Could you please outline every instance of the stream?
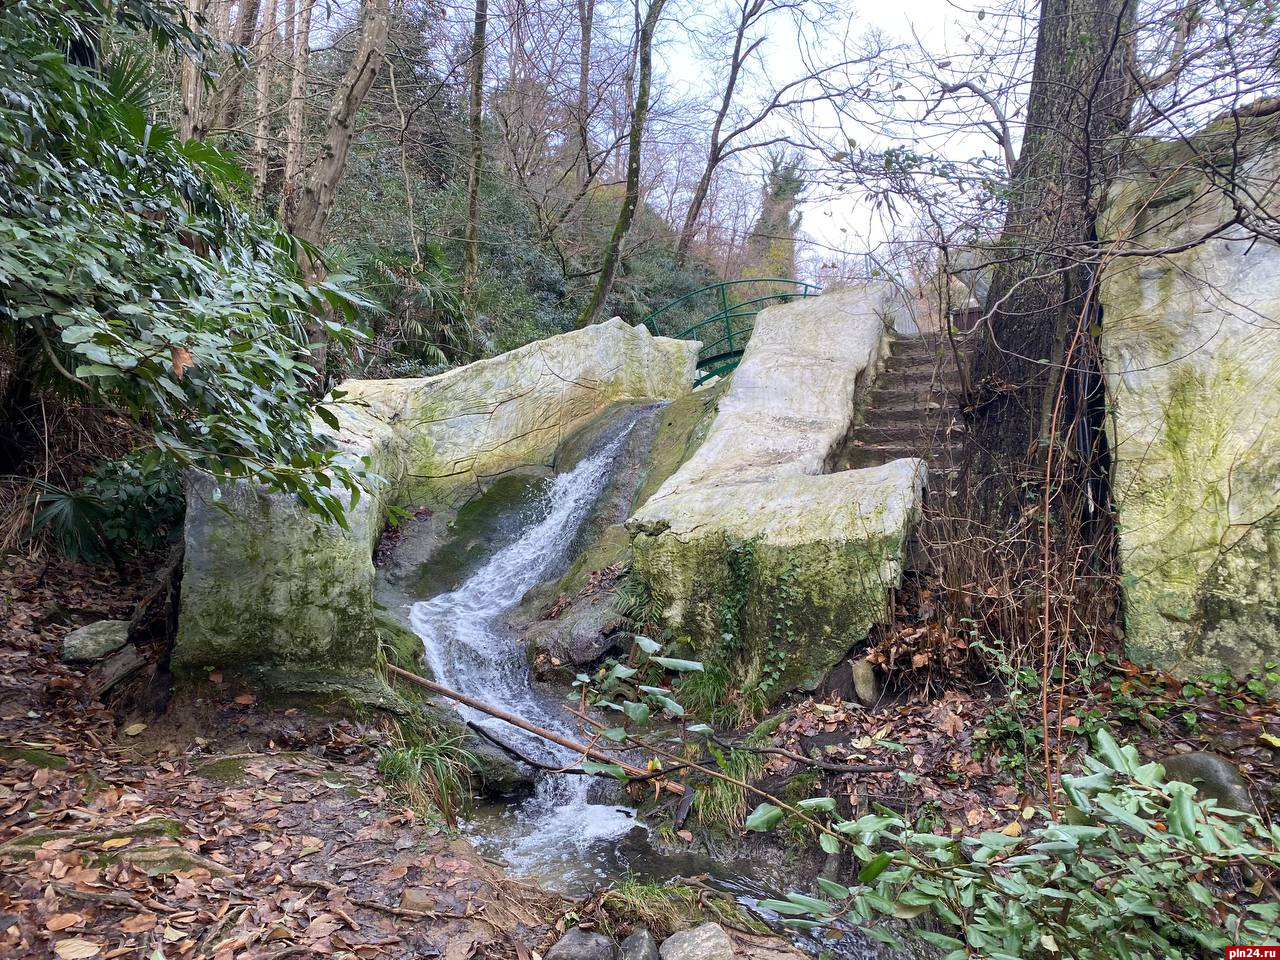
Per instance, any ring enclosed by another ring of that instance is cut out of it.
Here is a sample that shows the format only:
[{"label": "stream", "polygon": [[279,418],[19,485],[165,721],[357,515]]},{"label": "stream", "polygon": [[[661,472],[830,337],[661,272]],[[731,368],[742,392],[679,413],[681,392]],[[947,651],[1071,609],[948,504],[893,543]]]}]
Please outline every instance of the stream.
[{"label": "stream", "polygon": [[[562,573],[570,561],[582,528],[612,476],[616,462],[639,415],[639,410],[612,429],[575,466],[533,487],[533,494],[520,506],[516,536],[497,549],[457,588],[411,604],[410,623],[422,640],[432,675],[443,684],[515,714],[533,724],[582,739],[558,695],[543,691],[532,682],[522,637],[505,621],[530,589]],[[752,863],[722,861],[696,852],[673,854],[659,849],[621,790],[606,780],[578,775],[543,773],[530,797],[507,804],[481,804],[461,826],[479,850],[505,864],[512,874],[575,897],[627,876],[666,883],[679,876],[703,875],[771,925],[778,918],[754,907],[757,900],[778,895],[777,885],[761,882]],[[479,711],[459,706],[462,715],[517,752],[552,767],[579,767],[581,755]],[[820,946],[831,956],[859,960],[886,956],[862,936],[853,934],[836,943],[798,938],[797,943],[813,952]]]}]

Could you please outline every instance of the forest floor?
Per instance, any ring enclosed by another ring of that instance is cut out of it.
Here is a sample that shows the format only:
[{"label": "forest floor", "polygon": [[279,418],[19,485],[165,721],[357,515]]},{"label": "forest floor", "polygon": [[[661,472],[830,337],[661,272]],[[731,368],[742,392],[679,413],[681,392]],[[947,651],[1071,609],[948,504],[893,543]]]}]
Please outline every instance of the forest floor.
[{"label": "forest floor", "polygon": [[318,719],[295,710],[261,707],[248,691],[212,684],[208,699],[173,704],[159,721],[116,716],[93,695],[100,676],[59,662],[60,639],[71,627],[102,618],[128,618],[147,581],[89,568],[8,561],[0,582],[0,957],[281,958],[342,953],[364,957],[521,958],[555,936],[554,927],[567,906],[561,899],[510,879],[440,825],[425,821],[388,797],[373,768],[380,729],[347,719]]},{"label": "forest floor", "polygon": [[[213,675],[198,697],[147,706],[146,684],[135,685],[133,698],[103,697],[104,670],[62,663],[61,639],[76,626],[106,618],[127,618],[153,582],[150,573],[9,558],[0,574],[0,957],[280,958],[339,954],[363,957],[530,958],[555,942],[569,915],[590,921],[589,909],[507,877],[439,821],[425,818],[388,793],[375,768],[378,748],[388,737],[386,724],[260,704],[251,692]],[[878,802],[910,814],[920,829],[958,833],[998,830],[1017,835],[1045,800],[1033,788],[1044,760],[1037,696],[995,686],[895,699],[869,709],[838,696],[802,698],[780,711],[767,745],[833,764],[877,764],[891,768],[883,773],[824,772],[819,777],[781,754],[768,755],[759,783],[768,789],[831,793],[856,810]],[[1048,723],[1063,745],[1048,757],[1067,771],[1092,729],[1107,722],[1151,759],[1189,750],[1215,750],[1236,763],[1264,817],[1276,810],[1280,710],[1260,683],[1240,685],[1221,677],[1192,685],[1110,660],[1055,692]]]}]

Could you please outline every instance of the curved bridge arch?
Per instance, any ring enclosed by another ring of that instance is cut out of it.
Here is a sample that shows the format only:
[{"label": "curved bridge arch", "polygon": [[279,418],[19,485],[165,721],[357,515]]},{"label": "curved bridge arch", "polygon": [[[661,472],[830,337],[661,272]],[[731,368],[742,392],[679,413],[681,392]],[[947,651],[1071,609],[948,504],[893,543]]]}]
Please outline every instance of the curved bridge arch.
[{"label": "curved bridge arch", "polygon": [[[720,282],[701,288],[672,301],[650,314],[642,321],[655,335],[702,341],[697,362],[695,386],[736,369],[752,332],[756,315],[766,306],[798,298],[816,296],[822,291],[817,285],[789,278],[752,278]],[[704,318],[682,329],[670,329],[686,323],[690,314]]]}]

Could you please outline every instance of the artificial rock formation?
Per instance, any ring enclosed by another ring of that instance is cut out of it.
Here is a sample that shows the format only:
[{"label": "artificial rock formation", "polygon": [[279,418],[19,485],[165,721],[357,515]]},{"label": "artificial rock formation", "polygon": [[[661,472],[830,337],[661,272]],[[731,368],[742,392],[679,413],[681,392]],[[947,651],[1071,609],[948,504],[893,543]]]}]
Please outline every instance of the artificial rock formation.
[{"label": "artificial rock formation", "polygon": [[1274,185],[1280,173],[1280,155],[1255,148],[1255,143],[1275,143],[1280,116],[1248,124],[1238,143],[1235,122],[1219,121],[1186,143],[1149,143],[1110,190],[1099,231],[1121,251],[1188,247],[1165,255],[1115,258],[1106,267],[1102,277],[1103,347],[1112,418],[1109,422],[1129,650],[1135,659],[1189,672],[1229,668],[1240,674],[1280,658],[1280,343],[1280,246],[1237,225],[1220,230],[1237,215],[1233,200],[1204,173],[1205,158],[1241,153],[1239,196],[1258,198],[1274,218],[1280,207]]},{"label": "artificial rock formation", "polygon": [[864,470],[824,473],[855,417],[859,400],[872,379],[895,314],[904,307],[889,284],[868,284],[768,308],[758,316],[751,341],[704,443],[631,518],[635,571],[664,602],[667,623],[700,656],[719,663],[727,656],[742,661],[740,681],[762,680],[770,697],[795,688],[812,689],[885,612],[886,590],[900,582],[904,546],[919,508],[925,477],[924,461],[909,458]]},{"label": "artificial rock formation", "polygon": [[333,441],[353,458],[368,457],[369,476],[363,496],[346,512],[347,528],[320,522],[291,499],[242,482],[218,483],[208,476],[193,477],[189,485],[179,632],[173,660],[176,671],[194,673],[213,666],[256,672],[260,680],[294,689],[367,674],[376,657],[373,549],[391,505],[455,509],[503,474],[551,464],[561,440],[605,408],[623,401],[676,398],[690,390],[698,343],[656,337],[618,319],[552,338],[430,378],[346,382],[342,401],[330,407],[340,423]]}]

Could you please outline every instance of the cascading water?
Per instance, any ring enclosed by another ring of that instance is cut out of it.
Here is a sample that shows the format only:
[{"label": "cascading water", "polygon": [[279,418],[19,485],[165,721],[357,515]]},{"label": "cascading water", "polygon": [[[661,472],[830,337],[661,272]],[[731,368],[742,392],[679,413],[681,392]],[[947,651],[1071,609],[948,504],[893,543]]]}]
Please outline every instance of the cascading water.
[{"label": "cascading water", "polygon": [[[523,642],[505,620],[530,589],[558,574],[565,567],[580,531],[613,474],[615,464],[636,421],[633,416],[572,469],[549,480],[525,510],[519,535],[497,551],[456,589],[410,605],[410,623],[423,641],[430,670],[439,682],[544,727],[581,739],[561,701],[533,687]],[[474,844],[505,862],[514,873],[537,880],[563,892],[581,895],[626,873],[660,881],[683,875],[703,874],[767,922],[776,923],[780,918],[755,906],[760,898],[777,896],[775,889],[756,882],[753,868],[698,855],[673,856],[655,850],[631,807],[608,802],[608,784],[589,777],[551,773],[542,775],[532,796],[518,804],[481,812],[467,825]],[[582,756],[479,711],[460,706],[463,716],[520,754],[551,768],[579,766]],[[888,956],[860,935],[820,940],[794,933],[803,949],[847,960],[874,960]]]},{"label": "cascading water", "polygon": [[[574,540],[611,475],[613,465],[632,428],[630,423],[572,469],[551,479],[530,509],[529,524],[516,541],[497,552],[458,589],[411,605],[410,622],[423,641],[429,666],[439,682],[517,715],[536,725],[575,735],[562,704],[543,696],[531,686],[524,645],[503,620],[529,590],[556,573],[565,563]],[[639,827],[631,809],[591,800],[592,778],[560,774],[543,775],[532,797],[509,811],[501,824],[488,824],[482,841],[518,872],[531,877],[553,870],[563,877],[568,867],[590,873],[595,857],[587,855],[594,844],[609,843]],[[581,756],[479,711],[462,708],[463,715],[521,754],[553,767],[579,766]]]}]

